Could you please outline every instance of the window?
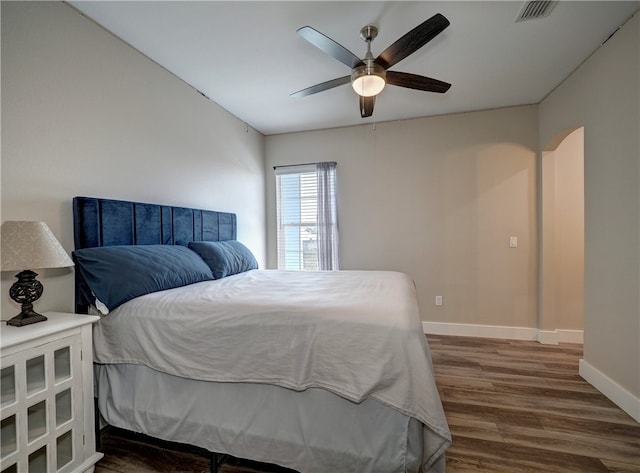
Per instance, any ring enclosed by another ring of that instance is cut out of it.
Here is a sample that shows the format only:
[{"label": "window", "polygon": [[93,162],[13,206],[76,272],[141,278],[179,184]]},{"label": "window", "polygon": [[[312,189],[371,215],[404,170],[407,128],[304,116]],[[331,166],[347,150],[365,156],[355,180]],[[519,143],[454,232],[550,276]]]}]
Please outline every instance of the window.
[{"label": "window", "polygon": [[277,237],[278,269],[299,270],[327,270],[338,269],[338,230],[337,225],[335,163],[319,163],[307,165],[276,167]]}]

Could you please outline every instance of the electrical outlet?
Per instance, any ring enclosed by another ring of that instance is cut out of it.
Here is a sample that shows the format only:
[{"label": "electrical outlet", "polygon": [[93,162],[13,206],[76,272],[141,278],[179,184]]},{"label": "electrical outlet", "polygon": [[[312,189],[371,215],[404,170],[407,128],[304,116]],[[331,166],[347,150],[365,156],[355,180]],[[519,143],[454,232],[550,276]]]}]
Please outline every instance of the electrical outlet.
[{"label": "electrical outlet", "polygon": [[442,296],[435,296],[435,305],[438,306],[442,306],[443,304],[443,300]]}]

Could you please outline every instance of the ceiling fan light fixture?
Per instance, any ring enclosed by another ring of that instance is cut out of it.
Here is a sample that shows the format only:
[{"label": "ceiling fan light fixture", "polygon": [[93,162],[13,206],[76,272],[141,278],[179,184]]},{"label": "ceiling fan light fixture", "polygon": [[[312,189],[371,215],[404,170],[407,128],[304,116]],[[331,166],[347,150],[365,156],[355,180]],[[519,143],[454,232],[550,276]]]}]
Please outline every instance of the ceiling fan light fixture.
[{"label": "ceiling fan light fixture", "polygon": [[352,73],[351,78],[352,87],[357,94],[364,97],[369,97],[378,95],[384,88],[386,84],[386,70],[382,67],[373,62],[369,62],[371,63],[355,68]]}]

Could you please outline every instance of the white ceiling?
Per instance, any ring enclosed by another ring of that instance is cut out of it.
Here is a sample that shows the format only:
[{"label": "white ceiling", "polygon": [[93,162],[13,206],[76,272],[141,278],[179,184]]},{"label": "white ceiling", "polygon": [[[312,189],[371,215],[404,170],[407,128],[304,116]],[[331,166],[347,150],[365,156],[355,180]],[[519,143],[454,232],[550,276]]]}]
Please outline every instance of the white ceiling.
[{"label": "white ceiling", "polygon": [[[565,1],[559,1],[548,17],[522,22],[515,21],[525,1],[378,1],[315,1],[228,1],[71,1],[70,4],[265,135],[537,103],[557,86],[640,8],[640,1]],[[346,85],[307,97],[291,98],[289,94],[312,85],[349,74],[348,67],[327,55],[296,34],[298,28],[309,24],[362,58],[367,46],[358,35],[362,27],[371,23],[379,28],[379,34],[372,44],[374,57],[408,31],[438,12],[448,18],[452,24],[432,41],[390,69],[422,75],[452,83],[452,87],[445,95],[389,86],[377,97],[374,116],[367,119],[360,118],[357,95]]]}]

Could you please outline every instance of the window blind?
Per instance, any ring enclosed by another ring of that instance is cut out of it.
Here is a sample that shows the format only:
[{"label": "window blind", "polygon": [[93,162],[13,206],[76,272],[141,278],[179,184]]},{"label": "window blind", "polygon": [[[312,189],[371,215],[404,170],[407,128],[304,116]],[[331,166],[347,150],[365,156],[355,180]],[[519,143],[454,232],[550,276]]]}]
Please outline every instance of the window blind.
[{"label": "window blind", "polygon": [[[318,165],[314,164],[309,165],[289,166],[275,168],[277,209],[276,213],[277,223],[277,243],[278,269],[299,270],[338,269],[325,267],[320,249],[326,246],[321,241],[319,246],[318,236],[327,234],[318,227],[319,210]],[[329,193],[331,205],[335,208],[335,179],[332,179],[332,187]],[[323,211],[326,204],[321,204],[320,208],[321,222],[325,222]]]}]

